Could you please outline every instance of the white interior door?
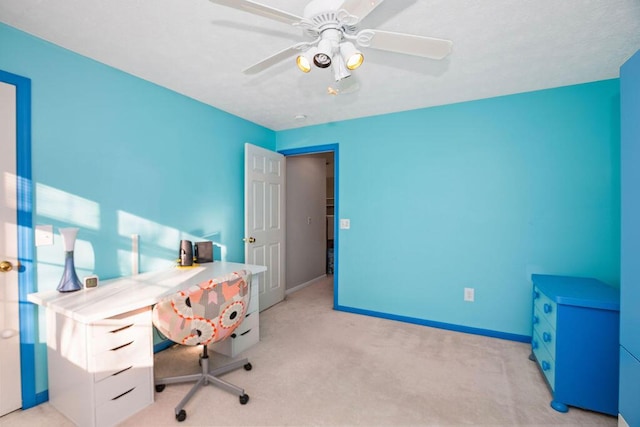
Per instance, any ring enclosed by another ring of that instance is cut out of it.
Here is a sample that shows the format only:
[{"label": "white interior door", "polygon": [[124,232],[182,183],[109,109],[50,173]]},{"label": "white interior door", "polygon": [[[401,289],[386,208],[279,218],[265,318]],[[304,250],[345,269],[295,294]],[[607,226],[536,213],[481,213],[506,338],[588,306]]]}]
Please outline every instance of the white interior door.
[{"label": "white interior door", "polygon": [[0,82],[0,416],[20,408],[22,404],[21,399],[20,352],[17,256],[18,252],[17,243],[17,210],[16,147],[16,86]]},{"label": "white interior door", "polygon": [[246,143],[245,148],[245,263],[263,265],[267,267],[264,277],[260,282],[259,297],[259,310],[261,311],[283,300],[285,293],[285,182],[285,157],[278,153]]}]

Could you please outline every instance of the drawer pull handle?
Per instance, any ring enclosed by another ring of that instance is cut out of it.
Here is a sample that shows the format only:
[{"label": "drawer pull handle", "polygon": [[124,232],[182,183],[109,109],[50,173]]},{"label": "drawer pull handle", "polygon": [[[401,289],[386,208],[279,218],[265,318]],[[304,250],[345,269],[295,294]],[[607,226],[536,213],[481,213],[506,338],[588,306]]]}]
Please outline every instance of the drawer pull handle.
[{"label": "drawer pull handle", "polygon": [[135,390],[135,387],[134,387],[129,390],[111,399],[113,401],[117,400],[118,399]]},{"label": "drawer pull handle", "polygon": [[547,371],[551,369],[551,367],[550,363],[546,361],[542,361],[541,366],[543,370],[543,371]]},{"label": "drawer pull handle", "polygon": [[544,305],[544,312],[547,313],[547,314],[552,312],[552,306],[550,304],[546,303]]},{"label": "drawer pull handle", "polygon": [[539,344],[538,344],[537,340],[533,340],[532,343],[532,349],[534,349],[534,350],[538,348]]},{"label": "drawer pull handle", "polygon": [[243,336],[247,334],[252,330],[250,329],[240,334],[240,336]]},{"label": "drawer pull handle", "polygon": [[230,337],[233,339],[235,339],[237,336],[234,332]]},{"label": "drawer pull handle", "polygon": [[551,342],[552,338],[551,334],[548,332],[544,332],[543,335],[543,341],[548,342],[546,343]]},{"label": "drawer pull handle", "polygon": [[129,328],[133,326],[133,324],[129,324],[129,325],[124,326],[114,330],[113,330],[108,333],[112,333],[114,334],[120,332]]},{"label": "drawer pull handle", "polygon": [[132,344],[133,344],[134,341],[131,341],[127,343],[117,347],[111,349],[110,351],[117,351]]},{"label": "drawer pull handle", "polygon": [[249,317],[252,313],[249,313],[245,315],[245,319]]},{"label": "drawer pull handle", "polygon": [[539,323],[539,317],[535,315],[533,317],[533,324],[535,325]]},{"label": "drawer pull handle", "polygon": [[533,291],[533,298],[534,300],[539,298],[540,297],[540,293],[537,291]]},{"label": "drawer pull handle", "polygon": [[133,365],[132,365],[113,374],[112,375],[112,376],[116,376],[131,369],[132,369]]}]

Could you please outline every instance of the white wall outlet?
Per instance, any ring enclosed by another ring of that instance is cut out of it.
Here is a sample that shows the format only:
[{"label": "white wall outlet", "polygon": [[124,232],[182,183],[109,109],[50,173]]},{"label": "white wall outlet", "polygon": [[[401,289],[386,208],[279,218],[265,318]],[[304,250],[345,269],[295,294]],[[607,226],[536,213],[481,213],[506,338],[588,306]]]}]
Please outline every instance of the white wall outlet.
[{"label": "white wall outlet", "polygon": [[473,302],[474,302],[475,296],[475,292],[474,288],[464,288],[464,301]]},{"label": "white wall outlet", "polygon": [[53,234],[53,225],[36,225],[35,234],[35,246],[46,246],[54,244],[53,239],[54,239]]},{"label": "white wall outlet", "polygon": [[350,219],[340,219],[340,229],[350,229]]}]

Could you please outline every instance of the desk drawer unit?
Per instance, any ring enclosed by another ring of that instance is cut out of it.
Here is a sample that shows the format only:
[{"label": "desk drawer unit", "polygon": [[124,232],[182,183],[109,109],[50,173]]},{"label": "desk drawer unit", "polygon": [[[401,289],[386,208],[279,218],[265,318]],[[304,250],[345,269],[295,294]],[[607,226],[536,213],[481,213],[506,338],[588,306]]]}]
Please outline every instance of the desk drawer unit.
[{"label": "desk drawer unit", "polygon": [[48,312],[49,338],[54,339],[56,346],[48,346],[50,400],[53,406],[79,426],[113,426],[153,402],[153,368],[151,314],[149,307],[139,310],[89,324],[79,322],[57,313]]},{"label": "desk drawer unit", "polygon": [[532,279],[533,283],[532,358],[539,366],[552,394],[551,406],[558,411],[567,413],[569,405],[617,416],[618,408],[619,290],[594,279],[562,276],[539,275],[533,274]]},{"label": "desk drawer unit", "polygon": [[258,279],[259,275],[252,275],[251,297],[245,318],[238,328],[234,332],[230,338],[216,343],[208,347],[215,352],[226,355],[230,357],[235,357],[247,349],[259,342],[259,286]]}]

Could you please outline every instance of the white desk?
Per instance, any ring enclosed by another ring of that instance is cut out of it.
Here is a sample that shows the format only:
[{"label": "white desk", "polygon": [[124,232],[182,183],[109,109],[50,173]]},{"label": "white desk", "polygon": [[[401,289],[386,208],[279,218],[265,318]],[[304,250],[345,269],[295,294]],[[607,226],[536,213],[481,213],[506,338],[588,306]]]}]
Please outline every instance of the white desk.
[{"label": "white desk", "polygon": [[49,399],[52,405],[76,424],[82,426],[111,426],[127,418],[153,402],[154,389],[153,380],[153,352],[151,306],[163,297],[189,286],[243,269],[253,272],[252,289],[259,286],[259,273],[266,271],[266,267],[262,266],[223,262],[213,262],[192,267],[176,268],[105,281],[96,288],[67,293],[52,291],[29,294],[27,300],[46,308]]}]

